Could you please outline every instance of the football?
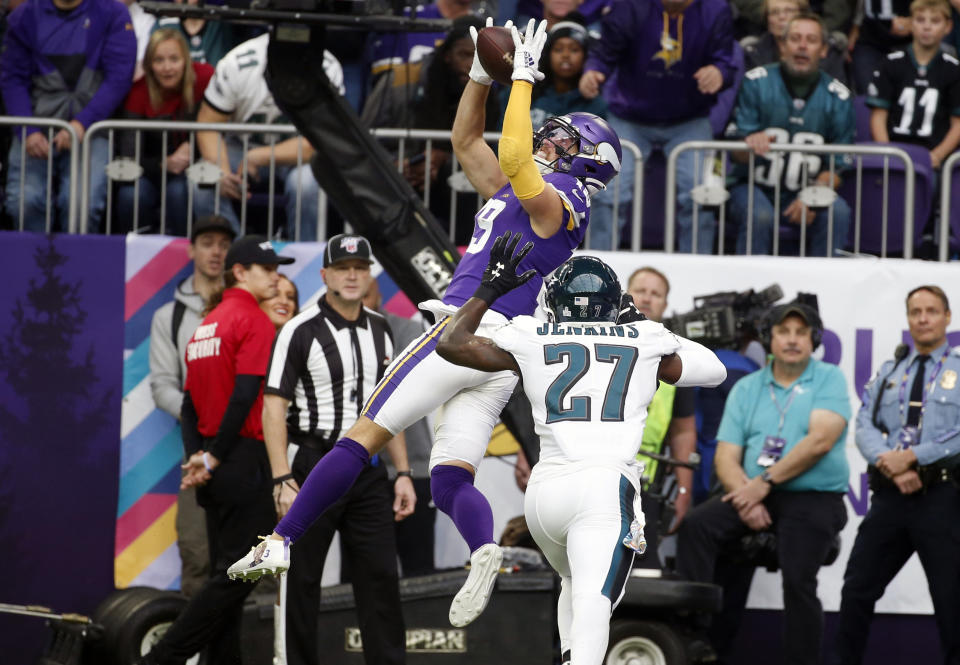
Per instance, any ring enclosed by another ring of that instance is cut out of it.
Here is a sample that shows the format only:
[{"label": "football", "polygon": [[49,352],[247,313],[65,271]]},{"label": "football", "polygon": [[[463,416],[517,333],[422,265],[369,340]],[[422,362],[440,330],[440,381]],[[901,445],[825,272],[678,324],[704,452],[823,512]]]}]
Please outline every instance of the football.
[{"label": "football", "polygon": [[509,29],[498,26],[481,28],[477,36],[477,50],[479,59],[488,75],[499,83],[508,87],[512,85],[514,43]]}]

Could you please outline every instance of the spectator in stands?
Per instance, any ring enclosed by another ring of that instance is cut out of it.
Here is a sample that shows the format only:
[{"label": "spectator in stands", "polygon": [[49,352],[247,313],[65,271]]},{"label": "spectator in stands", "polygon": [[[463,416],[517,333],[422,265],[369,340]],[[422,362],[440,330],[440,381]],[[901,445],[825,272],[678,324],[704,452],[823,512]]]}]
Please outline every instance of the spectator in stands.
[{"label": "spectator in stands", "polygon": [[[810,357],[822,338],[822,324],[816,311],[805,305],[791,303],[773,308],[763,326],[764,341],[774,357],[770,365],[739,380],[728,397],[718,435],[715,470],[727,494],[710,499],[690,511],[680,528],[677,549],[678,574],[689,580],[713,583],[717,558],[747,534],[768,530],[775,534],[778,560],[783,578],[785,635],[783,652],[788,663],[820,663],[823,622],[822,608],[817,595],[817,573],[848,517],[843,500],[849,477],[844,441],[850,412],[846,381],[839,368]],[[736,634],[737,616],[743,609],[725,603],[725,612],[715,618],[709,635],[721,662],[730,662],[728,651]],[[725,585],[724,595],[746,600],[742,582],[749,588],[752,567],[736,590]]]},{"label": "spectator in stands", "polygon": [[[139,197],[137,227],[147,227],[172,235],[185,235],[188,207],[186,170],[193,160],[189,138],[186,132],[171,132],[166,135],[167,154],[163,155],[163,135],[157,131],[140,132],[141,141],[139,156],[144,172],[136,188],[133,183],[123,183],[117,191],[117,207],[122,226],[132,221],[136,193]],[[124,104],[122,116],[130,119],[176,121],[190,120],[196,118],[196,111],[214,71],[213,66],[190,61],[188,45],[181,32],[173,28],[160,28],[151,34],[145,56],[145,76],[134,84]],[[124,132],[121,136],[120,153],[132,158],[136,153],[136,132]],[[165,217],[161,219],[160,199],[165,172]]]},{"label": "spectator in stands", "polygon": [[[128,9],[116,0],[27,0],[10,15],[3,45],[0,87],[7,113],[14,116],[32,116],[61,119],[69,122],[81,141],[89,125],[112,116],[130,89],[136,55],[136,43]],[[67,230],[70,195],[70,135],[66,129],[57,131],[50,142],[47,131],[25,126],[23,134],[18,127],[9,152],[5,209],[14,221],[19,220],[25,230],[44,231],[45,227],[48,195],[54,208],[50,210],[52,230]],[[105,170],[108,149],[106,137],[99,137],[92,143],[89,176],[89,204],[88,231],[98,232],[103,217],[107,182]],[[52,192],[47,189],[48,159],[52,161]],[[21,160],[21,147],[24,142],[27,159]]]},{"label": "spectator in stands", "polygon": [[[658,462],[642,455],[646,452],[663,455],[664,442],[670,447],[669,455],[685,462],[696,449],[696,427],[694,415],[694,387],[678,387],[661,380],[647,411],[639,458],[645,464],[641,497],[646,522],[645,533],[648,545],[638,565],[645,568],[661,568],[658,551],[660,503],[647,495],[657,475]],[[627,290],[639,311],[652,321],[661,322],[667,307],[670,286],[667,277],[657,269],[647,266],[634,270],[628,281]],[[683,521],[691,505],[693,485],[693,470],[678,466],[673,468],[677,492],[674,501],[674,518],[668,533],[674,533]]]},{"label": "spectator in stands", "polygon": [[[855,119],[850,90],[820,69],[819,65],[827,50],[823,22],[815,14],[801,13],[789,21],[783,46],[782,62],[749,70],[739,92],[732,133],[744,139],[757,157],[753,185],[752,234],[747,214],[751,189],[749,181],[736,185],[730,192],[730,218],[740,221],[736,253],[769,254],[773,246],[774,216],[780,214],[780,226],[805,224],[810,228],[806,234],[810,255],[827,257],[829,244],[834,256],[846,243],[851,209],[842,198],[836,198],[831,205],[816,208],[804,206],[799,194],[805,188],[813,184],[836,189],[840,184],[839,171],[848,165],[849,158],[837,158],[831,173],[831,158],[797,152],[769,154],[770,143],[850,144],[854,142]],[[747,161],[747,152],[733,155],[737,161]],[[779,190],[779,208],[774,210],[777,186]],[[830,208],[833,224],[830,236]]]},{"label": "spectator in stands", "polygon": [[[442,44],[419,64],[404,70],[393,70],[382,76],[368,98],[360,121],[366,126],[448,130],[452,127],[461,95],[466,85],[475,50],[469,31],[470,26],[480,30],[485,24],[475,16],[464,16],[456,19]],[[450,213],[450,197],[452,193],[445,183],[452,170],[452,147],[448,141],[435,141],[431,144],[429,177],[431,184],[429,207],[439,220],[448,220]],[[425,143],[408,139],[405,143],[404,176],[417,192],[424,192],[427,177]],[[457,206],[458,243],[467,244],[473,227],[473,206],[467,204],[475,201],[474,194],[465,194],[463,204]],[[495,97],[491,94],[486,101],[486,131],[497,131],[499,114]],[[406,81],[405,74],[418,70],[420,76],[413,82]]]},{"label": "spectator in stands", "polygon": [[278,292],[276,296],[260,303],[260,307],[268,315],[278,332],[285,323],[299,313],[299,292],[294,282],[281,273],[278,283]]},{"label": "spectator in stands", "polygon": [[[781,47],[788,21],[800,13],[811,11],[807,0],[765,0],[767,31],[760,35],[750,35],[740,40],[745,54],[745,61],[747,70],[781,61]],[[828,51],[820,66],[822,70],[847,86],[848,80],[846,69],[846,36],[841,32],[827,33]]]},{"label": "spectator in stands", "polygon": [[[583,23],[583,17],[578,14],[570,14],[566,20],[555,24],[549,31],[539,69],[545,76],[544,80],[535,85],[531,105],[531,119],[534,127],[541,127],[548,117],[579,111],[589,112],[604,118],[608,117],[606,100],[599,96],[589,99],[583,96],[578,87],[588,52],[589,35]],[[501,109],[505,110],[510,90],[502,90],[500,97]]]},{"label": "spectator in stands", "polygon": [[[283,184],[280,188],[285,195],[286,237],[292,240],[315,241],[317,237],[319,187],[308,164],[314,149],[299,136],[279,140],[272,146],[267,135],[255,134],[248,142],[245,162],[247,170],[244,174],[244,143],[239,136],[232,134],[225,139],[220,132],[205,131],[197,133],[197,143],[204,161],[220,167],[221,176],[217,188],[192,184],[195,213],[199,216],[216,212],[228,218],[240,233],[240,220],[231,202],[242,199],[245,179],[248,199],[251,184],[257,182],[266,183],[273,154],[276,175]],[[205,93],[196,120],[202,123],[276,123],[282,121],[282,114],[275,102],[264,77],[269,34],[264,34],[241,44],[228,53],[218,64],[213,78]],[[324,51],[322,66],[332,84],[343,94],[342,71],[338,62],[328,51]]]},{"label": "spectator in stands", "polygon": [[[501,24],[508,19],[514,20],[515,24],[525,26],[530,18],[544,19],[548,21],[548,28],[552,28],[555,23],[565,20],[569,20],[569,15],[575,12],[582,16],[584,24],[591,28],[598,27],[604,10],[609,6],[611,0],[517,0],[513,2],[502,0],[498,6],[498,13],[501,18],[497,18],[497,24]],[[511,4],[515,9],[510,10]]]},{"label": "spectator in stands", "polygon": [[[407,453],[407,460],[417,498],[413,514],[401,521],[395,522],[398,559],[400,559],[402,574],[406,577],[424,575],[435,572],[434,553],[436,516],[437,509],[433,503],[430,488],[429,462],[433,443],[432,429],[426,416],[404,430]],[[381,314],[386,320],[393,332],[395,349],[400,352],[425,332],[422,319],[419,314],[412,318],[402,317],[382,309],[382,299],[377,280],[373,278],[363,300],[364,306]],[[396,466],[391,458],[388,462],[388,472],[391,477],[397,477]],[[356,573],[363,574],[363,569]]]},{"label": "spectator in stands", "polygon": [[[806,4],[802,9],[811,11],[822,17],[828,32],[831,36],[831,42],[835,42],[843,50],[846,44],[846,34],[850,29],[857,0],[814,0]],[[738,38],[763,35],[769,23],[769,3],[765,0],[730,0],[736,17],[735,26]]]},{"label": "spectator in stands", "polygon": [[[208,64],[215,67],[219,62],[237,43],[236,32],[234,24],[224,21],[208,21],[202,18],[183,18],[166,16],[159,18],[154,29],[167,28],[175,28],[181,31],[189,44],[190,52],[190,59],[195,62]],[[198,4],[199,0],[186,0],[187,4],[192,5]],[[185,0],[174,0],[174,2],[181,3]]]},{"label": "spectator in stands", "polygon": [[[884,143],[892,141],[919,145],[928,149],[936,180],[935,192],[939,191],[939,167],[960,143],[960,59],[945,52],[941,43],[952,29],[951,8],[947,0],[915,0],[910,4],[912,41],[905,49],[890,52],[868,87],[867,105],[871,107],[870,125],[873,141]],[[938,206],[932,206],[930,219],[914,221],[924,237],[917,254],[922,257],[933,257]],[[933,201],[940,201],[935,193]]]},{"label": "spectator in stands", "polygon": [[[621,139],[637,143],[645,161],[653,148],[661,149],[666,156],[676,145],[689,140],[708,140],[713,137],[708,115],[719,91],[733,83],[736,70],[731,12],[727,0],[643,0],[614,0],[602,23],[602,37],[591,50],[579,86],[584,97],[593,99],[600,94],[601,88],[610,108],[608,120]],[[677,162],[678,209],[677,218],[677,249],[682,252],[713,252],[715,229],[714,215],[706,210],[699,211],[696,248],[693,243],[693,203],[690,192],[695,180],[695,154],[691,151],[684,154]],[[634,160],[630,152],[625,150],[621,176],[619,220],[612,220],[613,190],[596,196],[591,223],[591,248],[610,249],[629,216],[629,204],[634,194],[630,185],[633,179]]]},{"label": "spectator in stands", "polygon": [[130,16],[137,42],[137,47],[136,62],[133,81],[141,80],[144,74],[143,64],[144,58],[149,41],[151,33],[157,21],[155,16],[144,11],[136,0],[120,0],[127,6]]},{"label": "spectator in stands", "polygon": [[862,16],[858,16],[859,23],[855,20],[848,38],[848,51],[852,54],[851,75],[854,91],[858,94],[865,94],[875,72],[882,67],[887,54],[894,50],[904,48],[911,40],[910,0],[862,0]]},{"label": "spectator in stands", "polygon": [[[186,377],[186,347],[213,296],[222,290],[225,258],[235,234],[228,221],[220,216],[198,219],[193,226],[188,254],[193,264],[193,273],[176,286],[173,300],[158,308],[151,321],[149,350],[150,386],[152,397],[157,407],[179,421]],[[195,488],[184,488],[178,494],[176,519],[177,541],[181,564],[181,591],[189,597],[199,590],[209,575],[209,555],[205,516],[197,501]]]}]

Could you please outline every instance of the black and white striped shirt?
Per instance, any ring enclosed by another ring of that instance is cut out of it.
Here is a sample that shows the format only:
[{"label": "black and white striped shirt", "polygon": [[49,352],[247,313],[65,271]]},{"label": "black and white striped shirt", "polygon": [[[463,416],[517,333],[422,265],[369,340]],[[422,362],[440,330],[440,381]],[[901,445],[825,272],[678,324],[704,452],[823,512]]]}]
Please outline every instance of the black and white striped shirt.
[{"label": "black and white striped shirt", "polygon": [[274,342],[264,393],[283,397],[291,401],[288,423],[292,429],[328,440],[337,438],[355,422],[366,400],[372,393],[394,355],[392,333],[383,316],[364,307],[357,321],[348,321],[329,306],[324,297],[297,315],[282,328]]}]

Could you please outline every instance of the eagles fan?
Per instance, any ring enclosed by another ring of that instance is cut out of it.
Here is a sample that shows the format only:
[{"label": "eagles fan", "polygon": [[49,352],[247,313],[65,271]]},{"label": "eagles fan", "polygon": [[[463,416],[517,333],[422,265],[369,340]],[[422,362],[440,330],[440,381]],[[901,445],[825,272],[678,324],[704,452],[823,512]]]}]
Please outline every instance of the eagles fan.
[{"label": "eagles fan", "polygon": [[876,142],[894,141],[921,145],[930,150],[932,163],[935,168],[956,148],[960,137],[960,60],[943,51],[940,44],[952,28],[950,4],[945,0],[917,0],[911,4],[913,42],[905,48],[890,53],[868,87],[867,105],[871,107],[871,133]]},{"label": "eagles fan", "polygon": [[[758,158],[755,162],[752,237],[748,237],[746,221],[740,226],[737,253],[770,253],[773,234],[775,187],[780,186],[779,225],[808,223],[809,255],[825,256],[831,243],[834,251],[845,245],[851,210],[842,199],[837,198],[830,207],[804,208],[797,196],[803,188],[814,184],[837,188],[840,182],[837,172],[851,164],[848,156],[836,157],[832,175],[829,158],[799,152],[771,153],[769,147],[771,143],[804,145],[851,144],[855,137],[855,119],[850,90],[823,71],[818,67],[828,48],[822,19],[812,13],[800,13],[788,23],[781,51],[781,62],[753,69],[746,73],[737,101],[732,134],[744,139]],[[731,215],[732,219],[747,220],[749,190],[745,173],[741,171],[743,183],[731,190]],[[828,212],[832,207],[833,235],[828,237]],[[746,162],[746,155],[742,154],[734,159]]]},{"label": "eagles fan", "polygon": [[561,580],[557,617],[564,663],[574,654],[579,665],[600,665],[606,652],[611,612],[620,599],[636,552],[644,552],[643,515],[638,502],[640,470],[634,460],[640,447],[647,410],[659,379],[682,386],[716,386],[726,377],[724,366],[708,348],[677,336],[634,310],[620,314],[623,291],[613,270],[596,257],[577,256],[560,265],[545,291],[550,323],[527,315],[515,317],[509,324],[475,335],[487,308],[534,276],[533,270],[517,276],[517,267],[533,243],[514,253],[519,238],[508,233],[495,241],[483,280],[474,297],[458,309],[442,336],[436,352],[452,363],[487,372],[510,371],[519,374],[531,404],[541,447],[539,462],[534,466],[525,496],[525,516],[532,535]]}]

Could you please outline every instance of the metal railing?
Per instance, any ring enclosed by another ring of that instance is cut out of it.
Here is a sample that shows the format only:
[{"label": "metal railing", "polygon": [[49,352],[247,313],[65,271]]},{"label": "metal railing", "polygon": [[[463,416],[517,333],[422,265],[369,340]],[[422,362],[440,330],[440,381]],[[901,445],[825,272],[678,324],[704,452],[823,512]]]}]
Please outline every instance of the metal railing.
[{"label": "metal railing", "polygon": [[[60,119],[13,116],[0,116],[0,126],[20,126],[20,158],[21,170],[19,182],[19,213],[18,218],[19,230],[23,231],[25,219],[26,165],[27,161],[26,148],[27,128],[31,126],[47,128],[47,140],[50,145],[47,158],[45,225],[45,232],[50,234],[54,207],[52,204],[53,190],[54,129],[67,131],[70,137],[70,156],[69,177],[70,187],[68,217],[68,231],[74,234],[77,220],[76,196],[79,170],[79,156],[80,144],[76,131],[70,123]],[[4,154],[0,159],[7,159]]]},{"label": "metal railing", "polygon": [[[868,155],[884,156],[883,185],[885,203],[889,192],[889,157],[896,157],[904,163],[905,181],[904,185],[903,258],[912,258],[913,251],[914,207],[914,182],[915,170],[909,154],[900,148],[888,146],[792,144],[771,143],[770,153],[779,152],[831,155],[829,169],[831,180],[836,172],[836,155],[856,156],[856,166],[851,170],[856,172],[856,200],[852,210],[854,217],[854,254],[860,251],[862,174],[862,157]],[[755,186],[755,155],[744,141],[689,141],[679,144],[670,154],[667,161],[666,188],[665,252],[673,252],[676,220],[676,169],[679,156],[686,151],[708,151],[748,152],[748,185],[752,192]],[[780,218],[780,181],[778,177],[774,189],[773,254],[778,254]],[[887,249],[888,209],[884,204],[881,221],[882,237],[881,256],[886,257]],[[748,197],[747,228],[747,254],[752,241],[753,195]],[[725,222],[725,206],[720,206],[718,225],[719,252],[723,253]],[[828,212],[828,257],[833,255],[833,205]],[[693,248],[697,249],[697,226],[699,205],[694,201],[692,234]],[[805,256],[807,224],[800,224],[800,255]],[[804,159],[801,166],[801,182],[808,182],[807,163]],[[721,159],[721,180],[726,180],[726,161]],[[694,169],[695,179],[701,174],[702,169]],[[801,202],[805,215],[807,206]]]},{"label": "metal railing", "polygon": [[940,202],[939,255],[939,261],[944,262],[948,260],[951,219],[952,214],[960,215],[960,211],[953,213],[951,206],[952,183],[953,169],[960,159],[960,150],[949,156],[941,166]]},{"label": "metal railing", "polygon": [[[107,133],[109,157],[113,157],[116,131],[131,131],[135,133],[135,162],[140,163],[140,135],[145,132],[161,132],[162,158],[168,154],[168,133],[178,132],[187,133],[191,156],[196,154],[196,133],[206,131],[239,135],[243,148],[241,172],[247,174],[247,160],[252,134],[263,134],[271,147],[269,163],[267,221],[267,235],[273,237],[274,219],[275,178],[277,166],[274,150],[278,136],[295,136],[298,132],[294,125],[286,124],[173,122],[173,121],[108,120],[92,124],[83,139],[82,169],[85,174],[90,168],[90,143],[100,134]],[[81,193],[81,232],[86,234],[90,191],[88,178],[84,178]],[[248,184],[245,176],[241,181],[240,218],[241,234],[246,233]],[[166,229],[166,197],[167,169],[161,168],[160,217],[162,234]],[[321,219],[316,220],[318,237],[324,237],[326,226],[326,195],[320,190],[317,208],[321,211]],[[140,177],[133,180],[134,191],[133,230],[138,229]],[[193,187],[187,187],[187,234],[189,237],[193,220]],[[105,220],[105,232],[110,233],[112,220],[112,191],[108,186]],[[302,186],[298,181],[296,208],[297,214],[295,239],[299,239],[300,226],[299,221]],[[214,186],[214,211],[218,213],[221,204],[220,185],[218,181]],[[221,150],[226,148],[224,141],[218,141],[217,162],[222,157]],[[304,165],[302,150],[298,150],[296,168]]]}]

